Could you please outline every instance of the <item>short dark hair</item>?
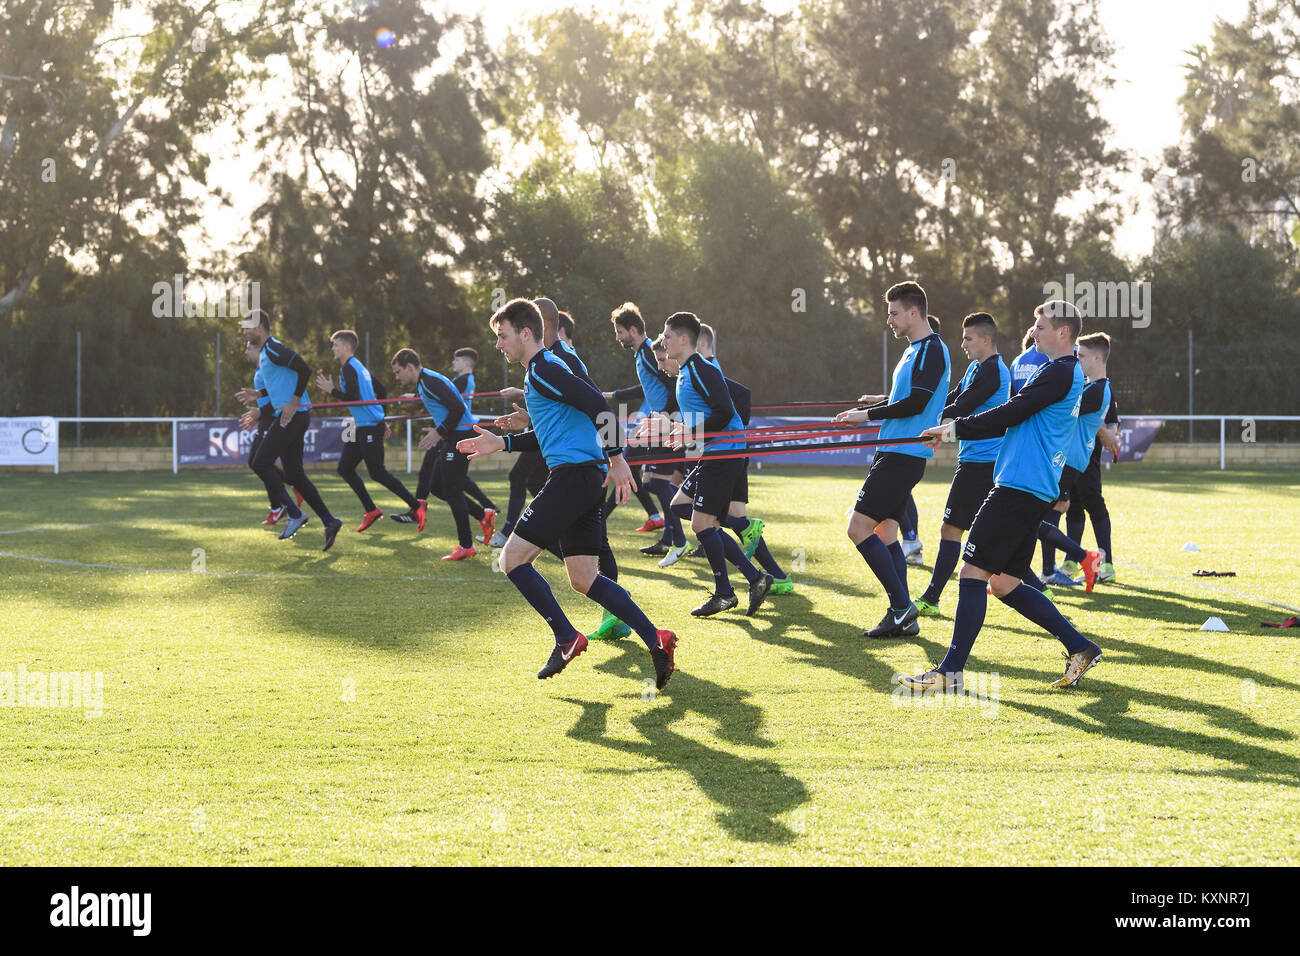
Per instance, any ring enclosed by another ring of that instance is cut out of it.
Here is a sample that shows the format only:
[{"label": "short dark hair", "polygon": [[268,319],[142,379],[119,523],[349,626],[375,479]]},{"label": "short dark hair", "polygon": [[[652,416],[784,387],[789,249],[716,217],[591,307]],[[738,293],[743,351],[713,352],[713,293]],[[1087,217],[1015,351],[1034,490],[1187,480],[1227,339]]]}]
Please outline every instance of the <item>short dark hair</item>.
[{"label": "short dark hair", "polygon": [[404,366],[423,366],[419,354],[414,350],[410,348],[402,348],[395,353],[391,361],[391,365]]},{"label": "short dark hair", "polygon": [[891,286],[885,293],[886,303],[900,302],[903,309],[915,307],[923,315],[928,315],[928,303],[927,296],[923,288],[914,281],[905,281]]},{"label": "short dark hair", "polygon": [[704,323],[700,323],[700,337],[704,338],[711,347],[716,348],[716,339],[714,330],[711,325]]},{"label": "short dark hair", "polygon": [[489,324],[495,332],[501,323],[506,321],[518,332],[531,331],[534,339],[539,343],[543,341],[543,330],[544,324],[542,314],[533,301],[523,298],[517,298],[507,303],[491,317]]},{"label": "short dark hair", "polygon": [[998,332],[996,323],[992,315],[986,312],[973,312],[964,317],[962,324],[963,329],[970,328],[974,329],[981,334],[988,335],[996,344]]},{"label": "short dark hair", "polygon": [[575,323],[573,317],[566,311],[560,311],[558,315],[558,329],[564,333],[567,338],[572,339],[574,335],[575,327]]},{"label": "short dark hair", "polygon": [[[255,318],[259,327],[270,330],[270,316],[265,310],[259,309],[254,309],[249,312],[245,319],[245,323],[252,323]],[[249,324],[250,329],[252,324]]]},{"label": "short dark hair", "polygon": [[339,330],[331,334],[330,339],[331,343],[338,341],[342,341],[347,344],[355,351],[359,343],[359,339],[356,332],[352,330]]},{"label": "short dark hair", "polygon": [[469,359],[476,364],[479,356],[477,350],[471,347],[458,348],[454,353],[454,357],[459,358],[463,357]]},{"label": "short dark hair", "polygon": [[927,319],[929,325],[933,332],[939,332],[941,328],[941,320],[936,315],[928,314]]},{"label": "short dark hair", "polygon": [[1041,317],[1046,318],[1054,330],[1058,330],[1063,326],[1067,326],[1070,331],[1070,340],[1076,339],[1082,330],[1082,318],[1078,310],[1073,304],[1066,301],[1057,299],[1047,301],[1037,306],[1034,312],[1035,317]]},{"label": "short dark hair", "polygon": [[663,334],[662,333],[651,342],[652,349],[656,352],[666,352],[666,342]]},{"label": "short dark hair", "polygon": [[701,324],[697,316],[689,312],[678,312],[669,316],[664,327],[678,333],[684,331],[693,345],[698,343]]},{"label": "short dark hair", "polygon": [[640,334],[645,335],[645,322],[638,308],[633,302],[625,302],[611,312],[611,321],[624,328],[635,328]]},{"label": "short dark hair", "polygon": [[1076,344],[1080,348],[1088,348],[1096,351],[1104,362],[1108,361],[1111,349],[1111,338],[1106,332],[1098,332],[1079,337]]}]

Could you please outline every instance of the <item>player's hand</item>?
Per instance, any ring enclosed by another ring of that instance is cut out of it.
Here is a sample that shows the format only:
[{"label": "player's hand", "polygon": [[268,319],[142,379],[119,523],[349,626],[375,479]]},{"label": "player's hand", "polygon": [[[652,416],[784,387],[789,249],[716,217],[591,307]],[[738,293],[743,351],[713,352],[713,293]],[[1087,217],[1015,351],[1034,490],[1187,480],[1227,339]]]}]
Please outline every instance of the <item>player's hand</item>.
[{"label": "player's hand", "polygon": [[1099,431],[1098,439],[1101,443],[1103,448],[1112,454],[1115,461],[1118,462],[1121,451],[1121,443],[1117,432],[1104,427]]},{"label": "player's hand", "polygon": [[637,484],[627,463],[622,454],[616,454],[609,459],[609,467],[602,487],[608,487],[612,482],[615,486],[615,500],[617,504],[624,504],[630,499],[637,489]]},{"label": "player's hand", "polygon": [[877,395],[865,394],[860,396],[857,401],[862,404],[871,405],[878,404],[886,400],[887,396],[885,395]]},{"label": "player's hand", "polygon": [[516,403],[512,403],[515,412],[502,416],[493,421],[495,426],[504,430],[513,431],[521,431],[527,428],[530,422],[530,416],[526,409],[522,408]]},{"label": "player's hand", "polygon": [[242,414],[239,419],[239,426],[241,430],[250,430],[257,427],[260,417],[260,413],[253,410],[249,410]]},{"label": "player's hand", "polygon": [[664,444],[673,451],[684,449],[686,442],[685,434],[686,432],[686,424],[682,421],[677,421],[670,424]]},{"label": "player's hand", "polygon": [[944,440],[953,440],[948,436],[954,434],[955,426],[953,422],[926,429],[921,432],[921,436],[927,440],[923,443],[933,449],[937,448]]},{"label": "player's hand", "polygon": [[524,393],[522,389],[515,387],[507,387],[500,390],[500,394],[504,399],[512,402],[524,400]]},{"label": "player's hand", "polygon": [[384,439],[386,440],[392,437],[392,431],[391,424],[385,421],[385,426]]},{"label": "player's hand", "polygon": [[418,443],[418,449],[426,451],[436,446],[441,439],[440,433],[433,427],[425,427],[422,431],[422,435]]},{"label": "player's hand", "polygon": [[295,396],[284,407],[280,416],[280,425],[287,428],[298,411],[299,398]]},{"label": "player's hand", "polygon": [[832,424],[845,425],[852,425],[861,423],[868,420],[868,412],[864,409],[852,409],[837,414],[832,420]]},{"label": "player's hand", "polygon": [[245,387],[236,392],[234,397],[239,401],[243,403],[256,403],[258,396],[257,391],[251,388]]},{"label": "player's hand", "polygon": [[328,394],[333,391],[333,382],[331,377],[327,376],[323,373],[319,373],[316,377],[315,382],[318,388]]},{"label": "player's hand", "polygon": [[483,457],[503,450],[505,446],[504,437],[491,433],[476,424],[472,427],[478,433],[476,437],[462,440],[456,444],[457,451],[467,456],[471,461],[479,457]]}]

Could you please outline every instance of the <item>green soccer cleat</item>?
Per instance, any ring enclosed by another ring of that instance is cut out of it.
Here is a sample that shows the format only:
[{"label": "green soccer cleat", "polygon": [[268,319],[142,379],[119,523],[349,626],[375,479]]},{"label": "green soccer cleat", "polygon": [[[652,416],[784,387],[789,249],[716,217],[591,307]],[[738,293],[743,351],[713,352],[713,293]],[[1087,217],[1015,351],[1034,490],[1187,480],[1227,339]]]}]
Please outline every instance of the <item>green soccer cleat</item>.
[{"label": "green soccer cleat", "polygon": [[762,537],[765,524],[761,519],[750,519],[746,529],[740,533],[740,538],[746,559],[752,559],[759,542]]},{"label": "green soccer cleat", "polygon": [[1081,572],[1081,568],[1079,563],[1072,560],[1066,560],[1059,565],[1058,570],[1071,578],[1076,578],[1080,576]]},{"label": "green soccer cleat", "polygon": [[940,610],[937,604],[933,604],[927,601],[918,598],[913,602],[917,608],[920,616],[935,617],[941,616]]},{"label": "green soccer cleat", "polygon": [[1116,575],[1114,565],[1110,563],[1103,563],[1100,569],[1096,579],[1098,583],[1111,582],[1116,581]]},{"label": "green soccer cleat", "polygon": [[768,593],[770,595],[780,595],[793,593],[794,587],[792,579],[788,577],[779,578],[774,581]]},{"label": "green soccer cleat", "polygon": [[585,636],[590,640],[615,640],[627,637],[631,634],[631,627],[620,620],[605,609],[600,625],[594,632]]},{"label": "green soccer cleat", "polygon": [[1054,603],[1055,601],[1055,596],[1053,591],[1049,588],[1044,588],[1043,592],[1042,592],[1044,596]]}]

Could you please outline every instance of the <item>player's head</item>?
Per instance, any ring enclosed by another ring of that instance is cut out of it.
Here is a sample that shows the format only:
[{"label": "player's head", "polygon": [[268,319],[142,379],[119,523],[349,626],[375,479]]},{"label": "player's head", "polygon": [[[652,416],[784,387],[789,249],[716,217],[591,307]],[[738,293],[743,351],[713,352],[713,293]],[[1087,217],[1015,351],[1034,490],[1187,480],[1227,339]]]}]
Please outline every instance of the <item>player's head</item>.
[{"label": "player's head", "polygon": [[245,357],[251,362],[255,364],[259,362],[259,358],[260,350],[259,346],[251,341],[247,341],[245,349]]},{"label": "player's head", "polygon": [[697,350],[701,324],[697,316],[689,312],[678,312],[669,316],[666,321],[663,336],[668,357],[675,359],[681,365]]},{"label": "player's head", "polygon": [[1082,317],[1075,305],[1063,300],[1049,300],[1037,306],[1034,312],[1035,320],[1032,335],[1037,350],[1052,360],[1073,351],[1074,343],[1082,328]]},{"label": "player's head", "polygon": [[542,315],[535,303],[527,299],[518,298],[510,301],[491,317],[489,325],[497,335],[497,349],[503,353],[509,362],[527,362],[544,344],[544,325]]},{"label": "player's head", "polygon": [[716,356],[716,338],[714,330],[711,325],[704,323],[700,323],[700,330],[696,345],[697,349],[704,358],[712,358]]},{"label": "player's head", "polygon": [[660,370],[670,376],[676,376],[680,369],[679,363],[668,355],[666,340],[663,333],[652,342],[652,346]]},{"label": "player's head", "polygon": [[558,336],[567,344],[571,346],[573,343],[575,328],[575,323],[571,314],[566,311],[560,311],[558,314],[557,327]]},{"label": "player's head", "polygon": [[988,312],[975,312],[967,315],[962,322],[963,335],[961,344],[966,356],[975,361],[981,361],[997,353],[997,327],[994,319]]},{"label": "player's head", "polygon": [[891,286],[885,293],[888,311],[887,323],[897,338],[920,338],[927,334],[927,297],[923,288],[915,281],[905,281]]},{"label": "player's head", "polygon": [[932,332],[939,333],[941,329],[941,322],[940,318],[932,314],[927,314],[927,321]]},{"label": "player's head", "polygon": [[556,335],[559,315],[559,311],[554,301],[546,297],[540,297],[533,300],[533,303],[537,308],[542,318],[543,326],[543,341],[550,340]]},{"label": "player's head", "polygon": [[1111,339],[1107,333],[1099,332],[1079,337],[1077,341],[1079,361],[1085,375],[1093,382],[1105,377],[1111,347]]},{"label": "player's head", "polygon": [[1022,340],[1021,347],[1022,351],[1026,351],[1030,349],[1034,346],[1033,331],[1034,333],[1034,326],[1032,323],[1027,329]]},{"label": "player's head", "polygon": [[261,309],[254,309],[240,322],[247,341],[254,344],[260,349],[270,336],[270,328],[271,322],[269,314]]},{"label": "player's head", "polygon": [[611,312],[611,320],[619,344],[626,349],[637,349],[646,337],[644,320],[637,306],[631,302],[625,302]]},{"label": "player's head", "polygon": [[422,368],[420,356],[416,351],[410,348],[402,348],[395,353],[391,361],[391,367],[396,379],[401,386],[408,387],[414,385],[418,379]]},{"label": "player's head", "polygon": [[356,332],[352,330],[340,330],[333,333],[330,338],[332,351],[336,359],[341,362],[345,362],[354,355],[359,342]]},{"label": "player's head", "polygon": [[452,365],[453,371],[457,376],[472,373],[478,360],[478,351],[471,347],[465,347],[455,350]]}]

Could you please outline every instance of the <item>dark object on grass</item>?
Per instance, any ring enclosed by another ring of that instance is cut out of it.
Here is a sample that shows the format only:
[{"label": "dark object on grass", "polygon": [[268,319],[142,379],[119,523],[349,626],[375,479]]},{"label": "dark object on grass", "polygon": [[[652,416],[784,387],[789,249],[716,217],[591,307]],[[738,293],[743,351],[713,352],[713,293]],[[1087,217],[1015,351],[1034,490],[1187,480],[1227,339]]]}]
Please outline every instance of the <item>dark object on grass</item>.
[{"label": "dark object on grass", "polygon": [[1204,577],[1221,577],[1236,576],[1236,572],[1230,571],[1221,571],[1199,570],[1193,571],[1193,576]]},{"label": "dark object on grass", "polygon": [[1300,617],[1293,616],[1279,623],[1269,622],[1261,622],[1261,627],[1286,628],[1300,627]]}]

